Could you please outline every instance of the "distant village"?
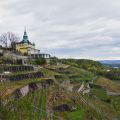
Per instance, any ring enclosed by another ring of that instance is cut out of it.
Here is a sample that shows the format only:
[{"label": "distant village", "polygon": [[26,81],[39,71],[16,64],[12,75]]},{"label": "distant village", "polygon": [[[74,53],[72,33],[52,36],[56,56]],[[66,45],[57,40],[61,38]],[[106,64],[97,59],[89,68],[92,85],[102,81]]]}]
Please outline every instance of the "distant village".
[{"label": "distant village", "polygon": [[[50,56],[50,54],[42,53],[41,53],[39,49],[36,49],[35,43],[33,43],[29,40],[26,29],[25,28],[23,37],[21,41],[16,39],[17,38],[14,34],[10,33],[4,34],[0,39],[0,43],[4,43],[0,45],[0,56],[9,56],[11,57],[19,63],[24,64],[29,60],[36,59],[45,58],[43,59],[49,60]],[[11,43],[10,42],[10,46],[8,46],[8,42],[7,39],[10,39]]]}]

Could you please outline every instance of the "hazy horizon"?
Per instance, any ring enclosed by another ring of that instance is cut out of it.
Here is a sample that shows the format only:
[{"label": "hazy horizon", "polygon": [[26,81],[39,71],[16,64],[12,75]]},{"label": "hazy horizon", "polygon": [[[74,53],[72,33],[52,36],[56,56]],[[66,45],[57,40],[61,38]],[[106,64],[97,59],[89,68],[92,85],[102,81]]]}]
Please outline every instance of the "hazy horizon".
[{"label": "hazy horizon", "polygon": [[[86,59],[98,61],[120,61],[120,59],[98,59],[96,58],[97,59],[91,58],[86,58],[88,57],[82,58],[69,57],[65,58],[66,57],[59,57],[57,58],[64,59]],[[54,56],[52,57],[56,57],[58,56]]]}]

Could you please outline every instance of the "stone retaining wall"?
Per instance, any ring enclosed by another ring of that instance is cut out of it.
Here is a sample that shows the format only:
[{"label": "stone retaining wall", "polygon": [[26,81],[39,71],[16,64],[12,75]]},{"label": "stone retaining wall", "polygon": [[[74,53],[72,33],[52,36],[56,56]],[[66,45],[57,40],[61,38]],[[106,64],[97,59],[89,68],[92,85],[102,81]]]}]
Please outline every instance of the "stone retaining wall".
[{"label": "stone retaining wall", "polygon": [[30,79],[37,78],[44,77],[43,73],[41,72],[35,72],[33,73],[20,74],[18,75],[7,76],[7,80],[12,81],[17,81],[26,79]]},{"label": "stone retaining wall", "polygon": [[0,72],[8,71],[13,72],[26,71],[33,71],[34,69],[34,67],[32,66],[0,66]]}]

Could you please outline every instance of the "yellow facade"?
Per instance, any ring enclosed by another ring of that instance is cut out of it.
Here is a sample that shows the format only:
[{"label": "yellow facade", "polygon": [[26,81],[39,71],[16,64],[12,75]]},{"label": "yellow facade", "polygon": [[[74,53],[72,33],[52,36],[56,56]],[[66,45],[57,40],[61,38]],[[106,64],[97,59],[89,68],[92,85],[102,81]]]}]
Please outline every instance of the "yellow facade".
[{"label": "yellow facade", "polygon": [[34,46],[30,44],[24,43],[22,44],[16,44],[16,51],[17,51],[23,54],[29,54],[29,49],[34,49]]},{"label": "yellow facade", "polygon": [[17,43],[16,43],[15,47],[16,51],[17,51],[23,54],[28,54],[29,55],[31,50],[35,49],[35,45],[31,43],[28,39],[27,33],[26,30],[24,31],[23,40],[21,42]]}]

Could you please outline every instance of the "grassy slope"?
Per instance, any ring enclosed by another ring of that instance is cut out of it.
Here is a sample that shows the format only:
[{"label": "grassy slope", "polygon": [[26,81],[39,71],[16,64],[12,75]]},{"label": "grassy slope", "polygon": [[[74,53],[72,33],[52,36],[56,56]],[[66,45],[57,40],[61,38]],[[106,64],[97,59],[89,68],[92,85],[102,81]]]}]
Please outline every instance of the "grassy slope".
[{"label": "grassy slope", "polygon": [[[56,70],[58,73],[57,75],[60,77],[55,79],[58,81],[60,81],[61,78],[61,81],[69,80],[76,81],[75,83],[78,82],[76,83],[83,81],[89,81],[93,80],[96,76],[90,72],[88,72],[85,70],[74,67],[69,67],[65,69],[63,69],[59,71],[58,68],[55,68],[51,70],[55,72]],[[65,118],[65,120],[71,119],[72,120],[84,120],[86,116],[85,114],[86,114],[84,109],[83,108],[79,108],[80,106],[80,104],[75,104],[75,103],[73,104],[77,107],[76,111],[70,112],[68,112],[58,113],[54,115],[60,116],[59,115]],[[65,100],[61,100],[60,98],[60,101],[57,101],[57,105],[59,102],[59,104],[62,103],[60,104],[65,103],[70,103]],[[70,77],[73,76],[73,78]],[[69,98],[70,100],[72,99],[70,98]],[[56,103],[56,102],[54,103],[55,105]]]},{"label": "grassy slope", "polygon": [[[1,112],[0,113],[2,113],[1,118],[9,120],[17,120],[21,118],[21,119],[25,120],[36,119],[36,120],[42,118],[44,118],[46,114],[45,115],[44,109],[45,111],[46,99],[46,93],[48,92],[46,88],[45,90],[43,87],[43,89],[39,91],[35,91],[34,93],[29,94],[29,95],[18,100],[12,100],[8,103],[6,107],[2,108],[4,110]],[[10,110],[8,109],[9,107],[10,109]],[[35,106],[36,108],[33,107]],[[14,110],[11,110],[12,109]]]},{"label": "grassy slope", "polygon": [[83,120],[84,118],[84,114],[85,114],[83,109],[79,109],[79,110],[72,112],[67,113],[67,119],[70,120],[70,119],[73,120]]},{"label": "grassy slope", "polygon": [[99,77],[96,82],[96,84],[98,84],[104,86],[106,86],[104,87],[111,91],[120,93],[120,85],[113,81],[105,78],[103,77]]},{"label": "grassy slope", "polygon": [[[120,84],[119,84],[114,81],[101,77],[96,81],[96,85],[97,84],[104,86],[105,86],[106,89],[113,92],[120,93]],[[101,91],[97,93],[97,97],[99,95],[101,95],[101,97],[99,96],[100,100],[101,99],[107,100],[108,99],[110,103],[109,105],[113,106],[113,109],[115,109],[119,117],[120,115],[120,96],[109,96],[109,98],[106,94],[105,96],[105,92],[101,93],[99,93],[103,90],[98,90]]]},{"label": "grassy slope", "polygon": [[[53,67],[54,69],[45,68],[41,68],[40,71],[41,71],[47,76],[45,77],[50,77],[56,75],[61,76],[61,78],[59,78],[63,81],[66,80],[70,80],[76,82],[74,83],[78,83],[82,81],[89,81],[93,80],[96,76],[90,72],[88,72],[85,70],[74,67],[69,67],[71,66],[66,67],[62,67],[63,70],[61,71],[59,71],[59,68],[61,68],[61,65],[60,67],[56,66],[58,67],[48,66],[51,68]],[[31,98],[33,101],[33,97],[37,99],[38,102],[37,103],[40,108],[44,109],[45,107],[45,101],[46,97],[42,95],[44,97],[39,97],[43,93],[39,92],[36,92],[36,95],[29,95],[32,97],[27,96],[23,98],[17,103],[15,104],[15,101],[13,101],[15,105],[18,106],[18,110],[15,112],[9,112],[9,113],[8,117],[12,119],[9,120],[15,120],[11,117],[17,115],[19,116],[18,112],[21,111],[22,111],[22,116],[27,120],[27,119],[29,120],[30,115],[31,117],[31,112],[35,113],[34,114],[34,116],[39,117],[38,113],[41,111],[33,112],[33,107],[32,109],[30,105],[31,103]],[[6,96],[10,95],[15,89],[25,85],[31,82],[36,81],[40,81],[41,79],[41,78],[39,79],[25,80],[17,82],[7,83],[2,84],[0,85],[0,89],[1,91],[5,89],[7,89],[7,91],[5,95]],[[67,119],[71,118],[71,120],[78,120],[82,119],[83,120],[84,118],[85,113],[83,109],[80,108],[76,110],[78,111],[62,113],[61,114]],[[98,84],[106,86],[108,89],[116,91],[119,91],[119,86],[117,87],[115,86],[117,85],[112,82],[108,81],[107,79],[103,78],[100,77],[96,82]],[[107,98],[103,90],[100,90],[94,89],[92,91],[94,95],[95,93],[100,100],[102,97],[106,99]],[[102,107],[103,110],[106,105],[107,107],[106,103],[102,102],[100,102],[96,101],[92,100],[96,105],[100,104]],[[119,107],[117,109],[117,104],[119,104],[115,102],[120,100],[117,98],[113,98],[113,102],[117,110]],[[4,113],[8,110],[6,109],[1,109],[4,110],[0,113]],[[46,115],[42,112],[41,115],[42,113],[41,117],[42,116]],[[40,102],[41,100],[42,99],[43,103]],[[105,108],[108,109],[109,109],[109,107]],[[65,102],[64,99],[63,102]],[[56,102],[59,103],[59,101]],[[20,107],[21,105],[22,107],[22,108]],[[57,80],[59,80],[58,78]],[[28,101],[29,99],[29,103]],[[62,102],[61,100],[60,102]],[[99,107],[101,106],[97,106]],[[16,116],[15,119],[16,120]],[[44,94],[45,96],[45,93]],[[116,99],[118,100],[115,100]],[[28,111],[29,110],[31,111]],[[119,114],[119,111],[118,112]]]}]

